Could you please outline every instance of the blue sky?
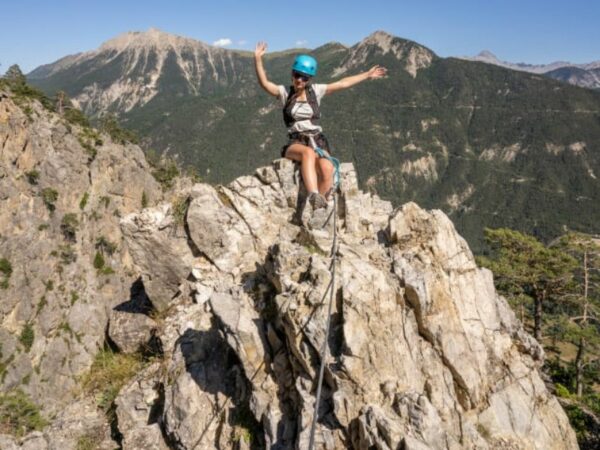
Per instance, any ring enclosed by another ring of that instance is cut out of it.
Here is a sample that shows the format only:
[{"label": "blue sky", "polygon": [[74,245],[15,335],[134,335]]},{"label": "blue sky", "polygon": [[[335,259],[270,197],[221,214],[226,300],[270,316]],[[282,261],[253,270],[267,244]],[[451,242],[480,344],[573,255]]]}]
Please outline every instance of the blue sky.
[{"label": "blue sky", "polygon": [[519,0],[429,0],[301,1],[242,0],[194,1],[122,1],[109,0],[94,2],[58,0],[54,1],[6,0],[0,5],[0,74],[12,63],[19,63],[25,72],[66,55],[97,48],[101,43],[125,31],[144,31],[152,27],[212,44],[221,40],[231,41],[229,48],[252,49],[257,40],[268,41],[270,51],[302,46],[313,48],[332,40],[351,46],[376,30],[383,30],[397,36],[413,40],[430,48],[441,56],[473,55],[484,49],[490,50],[501,59],[513,62],[544,63],[562,60],[578,63],[600,60],[600,0]]}]

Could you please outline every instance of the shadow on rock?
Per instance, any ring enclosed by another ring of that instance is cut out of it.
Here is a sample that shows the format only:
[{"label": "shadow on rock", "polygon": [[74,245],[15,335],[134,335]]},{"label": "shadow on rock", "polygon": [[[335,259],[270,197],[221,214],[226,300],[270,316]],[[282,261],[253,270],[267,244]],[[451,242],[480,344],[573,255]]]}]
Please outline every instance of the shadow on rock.
[{"label": "shadow on rock", "polygon": [[130,299],[117,305],[113,309],[120,312],[137,313],[149,315],[153,312],[154,308],[145,290],[141,276],[130,286]]},{"label": "shadow on rock", "polygon": [[209,423],[202,432],[198,442],[203,442],[204,436],[214,421],[225,418],[232,431],[231,441],[243,439],[249,440],[252,449],[264,448],[263,430],[252,414],[249,404],[251,387],[244,375],[240,361],[223,336],[213,321],[213,327],[209,330],[201,331],[188,328],[178,340],[176,344],[180,349],[185,361],[186,370],[194,381],[203,392],[214,395],[216,399],[219,393],[226,396],[227,400],[223,404],[214,405],[215,411]]}]

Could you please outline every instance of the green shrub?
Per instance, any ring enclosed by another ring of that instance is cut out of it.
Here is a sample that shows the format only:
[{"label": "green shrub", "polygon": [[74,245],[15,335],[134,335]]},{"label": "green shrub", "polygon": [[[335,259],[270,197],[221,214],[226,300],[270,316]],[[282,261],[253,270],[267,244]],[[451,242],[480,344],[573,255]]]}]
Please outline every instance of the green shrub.
[{"label": "green shrub", "polygon": [[74,249],[71,245],[62,245],[58,248],[60,248],[60,256],[62,263],[66,264],[70,264],[76,261],[77,259],[77,255]]},{"label": "green shrub", "polygon": [[109,114],[100,120],[100,130],[106,133],[110,136],[113,141],[121,144],[125,144],[128,142],[134,143],[138,143],[139,139],[135,133],[131,131],[121,127],[114,115]]},{"label": "green shrub", "polygon": [[202,182],[202,178],[197,168],[190,166],[189,166],[185,168],[184,174],[191,179],[193,183],[200,183]]},{"label": "green shrub", "polygon": [[68,213],[63,216],[61,223],[61,231],[66,239],[71,242],[76,242],[76,232],[79,225],[79,222],[75,213]]},{"label": "green shrub", "polygon": [[185,217],[189,204],[190,198],[186,196],[177,198],[173,201],[172,208],[172,213],[174,218],[175,224],[182,227],[185,221]]},{"label": "green shrub", "polygon": [[97,251],[94,258],[93,265],[95,269],[99,270],[103,269],[105,265],[105,261],[103,256],[101,252]]},{"label": "green shrub", "polygon": [[[7,373],[7,369],[14,360],[15,356],[14,352],[4,361],[0,363],[0,383],[3,383],[5,379]],[[0,351],[0,360],[1,362],[2,357],[2,353]]]},{"label": "green shrub", "polygon": [[87,192],[85,192],[80,202],[79,206],[81,210],[84,210],[89,198],[89,193]]},{"label": "green shrub", "polygon": [[69,123],[83,127],[90,127],[89,121],[82,111],[76,108],[72,107],[68,108],[64,111],[64,117]]},{"label": "green shrub", "polygon": [[41,193],[42,197],[42,199],[44,203],[50,212],[53,212],[56,208],[55,204],[58,198],[58,193],[55,189],[49,188],[44,188]]},{"label": "green shrub", "polygon": [[85,139],[81,137],[78,137],[78,142],[80,143],[81,147],[85,150],[89,157],[88,159],[88,163],[93,161],[95,158],[97,154],[97,152],[96,148]]},{"label": "green shrub", "polygon": [[39,180],[40,172],[34,169],[25,173],[29,183],[33,185],[37,185]]},{"label": "green shrub", "polygon": [[579,406],[575,405],[566,405],[563,407],[569,419],[569,421],[576,433],[578,441],[584,440],[588,428],[588,424],[589,418]]},{"label": "green shrub", "polygon": [[[1,79],[2,85],[8,87],[12,92],[14,96],[13,98],[16,104],[23,108],[27,107],[31,113],[31,108],[27,103],[32,100],[36,100],[40,102],[45,109],[52,111],[54,111],[54,106],[52,100],[48,97],[40,90],[31,86],[26,83],[26,78],[22,73],[17,65],[13,65],[8,70],[4,78]],[[27,110],[23,112],[27,114]]]},{"label": "green shrub", "polygon": [[99,270],[99,274],[104,275],[110,275],[115,273],[114,269],[111,268],[113,267],[108,266],[104,266],[103,268]]},{"label": "green shrub", "polygon": [[141,207],[144,208],[148,207],[148,199],[147,195],[145,191],[143,191],[142,194],[141,203]]},{"label": "green shrub", "polygon": [[19,389],[5,393],[0,393],[0,433],[6,433],[11,434],[17,437],[22,437],[29,432],[42,430],[48,423],[40,413],[39,407],[31,401],[28,395]]},{"label": "green shrub", "polygon": [[171,159],[162,160],[158,167],[152,171],[152,174],[156,180],[161,184],[163,191],[164,191],[172,187],[174,182],[175,178],[180,175],[179,169],[175,161]]},{"label": "green shrub", "polygon": [[74,333],[72,329],[67,321],[63,321],[58,325],[57,329],[66,333],[70,335],[74,335]]},{"label": "green shrub", "polygon": [[106,265],[103,255],[100,251],[97,251],[94,260],[93,264],[95,269],[98,271],[98,274],[103,275],[110,275],[115,273],[113,269],[110,266]]},{"label": "green shrub", "polygon": [[113,243],[105,238],[103,235],[96,239],[95,248],[104,254],[113,255],[115,251],[116,251],[118,247],[117,244]]},{"label": "green shrub", "polygon": [[0,289],[7,289],[9,284],[8,285],[8,281],[12,273],[12,266],[10,262],[5,258],[0,258],[0,273],[3,275],[0,278]]},{"label": "green shrub", "polygon": [[32,326],[28,321],[23,328],[19,337],[19,341],[23,346],[26,352],[29,352],[33,343],[35,338],[34,331]]},{"label": "green shrub", "polygon": [[556,386],[556,395],[559,397],[567,398],[571,397],[571,394],[567,388],[563,385],[559,383],[556,383],[555,388]]},{"label": "green shrub", "polygon": [[583,401],[589,408],[593,410],[594,414],[595,414],[600,417],[600,393],[591,393],[593,394],[584,395],[583,397]]},{"label": "green shrub", "polygon": [[41,311],[47,304],[48,303],[45,296],[42,296],[37,306],[36,313],[37,314],[39,314]]}]

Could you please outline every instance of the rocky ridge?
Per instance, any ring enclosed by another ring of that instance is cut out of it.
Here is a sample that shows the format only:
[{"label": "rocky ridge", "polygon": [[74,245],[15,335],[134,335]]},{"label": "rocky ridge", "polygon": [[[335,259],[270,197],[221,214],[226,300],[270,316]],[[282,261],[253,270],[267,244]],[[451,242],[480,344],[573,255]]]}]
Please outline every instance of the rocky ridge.
[{"label": "rocky ridge", "polygon": [[580,64],[576,64],[564,61],[558,61],[551,63],[538,65],[522,63],[513,63],[500,60],[490,51],[484,50],[477,55],[472,57],[462,57],[461,59],[473,61],[477,61],[504,67],[509,69],[537,74],[542,74],[550,78],[566,82],[570,84],[591,89],[600,89],[600,61],[594,61],[590,63]]},{"label": "rocky ridge", "polygon": [[484,62],[491,64],[497,65],[515,70],[519,70],[538,74],[542,74],[559,69],[567,67],[572,67],[584,70],[591,70],[600,68],[600,61],[594,61],[589,63],[577,64],[566,61],[557,61],[547,64],[538,64],[516,63],[499,60],[496,55],[487,50],[484,50],[475,56],[471,57],[462,57],[462,59]]},{"label": "rocky ridge", "polygon": [[[142,370],[119,391],[115,404],[117,438],[124,449],[261,448],[306,448],[315,400],[315,380],[320,362],[319,349],[324,338],[332,229],[331,213],[339,220],[338,268],[323,395],[317,428],[317,448],[494,449],[577,449],[575,436],[562,409],[540,379],[541,346],[525,332],[503,298],[495,292],[491,272],[477,267],[468,246],[442,211],[426,211],[411,202],[393,211],[390,203],[359,190],[354,166],[344,163],[338,208],[310,213],[294,163],[281,159],[225,186],[202,184],[179,188],[177,196],[185,199],[185,213],[172,202],[163,202],[139,147],[115,145],[104,135],[92,160],[75,136],[84,132],[32,104],[29,118],[4,94],[0,100],[2,206],[0,252],[12,261],[13,270],[7,290],[1,290],[3,362],[8,368],[1,390],[19,386],[55,415],[51,425],[19,440],[0,434],[2,449],[76,449],[78,437],[92,426],[104,435],[100,448],[113,448],[107,424],[90,399],[75,397],[72,390],[106,338],[126,353],[154,341],[162,357]],[[108,263],[115,273],[99,274],[93,263],[99,234],[119,245]],[[58,244],[71,246],[78,264],[65,257],[59,265],[51,254]],[[75,242],[61,225],[68,212],[79,214]],[[19,338],[27,324],[36,332],[28,351]],[[58,191],[52,214],[43,200],[46,187]],[[98,214],[107,197],[120,214]],[[143,191],[158,205],[139,211]],[[139,300],[147,296],[156,312],[151,319]],[[77,292],[79,299],[65,301],[63,293]],[[46,303],[35,302],[45,292]],[[81,208],[84,192],[90,195]]]},{"label": "rocky ridge", "polygon": [[[503,298],[495,292],[491,272],[477,267],[465,241],[458,235],[449,219],[439,211],[427,212],[411,202],[394,211],[389,203],[359,191],[353,166],[345,164],[338,211],[340,223],[339,265],[324,391],[317,428],[317,448],[407,448],[411,449],[508,448],[577,448],[575,437],[557,400],[549,394],[537,371],[544,355],[540,345],[525,332]],[[135,380],[124,392],[137,391],[138,400],[153,390],[139,385],[162,385],[164,400],[160,423],[170,448],[230,448],[233,444],[272,448],[307,448],[315,398],[315,382],[326,319],[325,295],[330,281],[329,256],[332,229],[329,222],[325,229],[294,225],[303,218],[303,201],[293,163],[282,159],[220,188],[199,184],[189,189],[189,206],[183,226],[175,224],[168,204],[126,216],[121,223],[133,258],[140,267],[149,298],[168,314],[161,335],[166,367],[162,382],[153,368]],[[138,410],[135,403],[120,403],[118,413],[125,415]],[[125,440],[129,433],[139,433],[139,429],[126,427]]]}]

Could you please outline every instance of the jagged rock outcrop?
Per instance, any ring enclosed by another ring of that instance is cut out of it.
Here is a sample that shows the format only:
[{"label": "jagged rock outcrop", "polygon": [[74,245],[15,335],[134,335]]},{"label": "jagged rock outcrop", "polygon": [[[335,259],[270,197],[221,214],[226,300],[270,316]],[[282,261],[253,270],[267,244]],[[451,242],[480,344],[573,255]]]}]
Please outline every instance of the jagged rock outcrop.
[{"label": "jagged rock outcrop", "polygon": [[[120,223],[144,280],[153,280],[148,295],[164,315],[158,337],[164,352],[163,373],[158,375],[155,369],[135,379],[116,400],[128,434],[140,433],[150,423],[160,423],[167,446],[178,449],[207,448],[254,448],[307,449],[314,406],[320,347],[327,337],[329,350],[315,448],[396,449],[577,449],[577,442],[564,412],[542,382],[539,371],[544,351],[524,330],[504,299],[496,293],[491,272],[477,267],[470,249],[441,211],[425,211],[412,202],[393,211],[390,204],[358,189],[353,166],[344,164],[338,209],[339,244],[331,333],[325,336],[332,227],[316,228],[308,223],[294,165],[288,160],[279,160],[221,188],[198,184],[186,192],[190,202],[182,223],[173,217],[173,208],[166,204],[124,217]],[[142,398],[153,399],[152,407],[136,409]],[[126,448],[147,448],[130,440]]]},{"label": "jagged rock outcrop", "polygon": [[[24,441],[24,448],[74,448],[81,431],[108,428],[104,414],[98,411],[93,402],[83,403],[76,401],[80,393],[80,379],[89,369],[97,352],[104,345],[109,314],[113,308],[131,298],[131,290],[137,278],[119,226],[120,216],[140,210],[143,195],[151,205],[163,197],[159,183],[154,180],[141,149],[135,145],[115,143],[108,135],[69,122],[64,118],[47,110],[37,101],[21,97],[0,89],[0,258],[10,266],[10,275],[0,289],[0,394],[19,388],[42,408],[44,417],[54,417],[53,424],[36,438],[31,436]],[[60,422],[66,431],[71,430],[70,438],[60,438]],[[115,445],[107,433],[110,449]]]}]

